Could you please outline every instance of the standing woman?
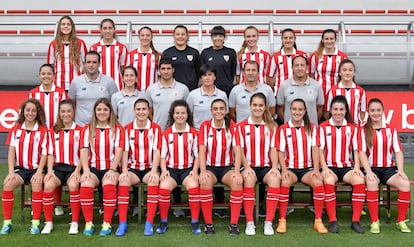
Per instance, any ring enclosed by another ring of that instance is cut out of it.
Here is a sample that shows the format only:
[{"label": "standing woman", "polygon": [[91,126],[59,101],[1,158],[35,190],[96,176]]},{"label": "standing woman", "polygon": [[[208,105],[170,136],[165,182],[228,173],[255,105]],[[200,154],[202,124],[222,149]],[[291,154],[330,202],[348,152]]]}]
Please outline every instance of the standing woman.
[{"label": "standing woman", "polygon": [[289,190],[292,185],[299,181],[313,188],[313,198],[315,213],[314,230],[322,234],[328,232],[322,221],[322,212],[324,204],[324,187],[322,177],[319,171],[319,151],[317,145],[317,130],[315,125],[310,122],[305,101],[301,99],[296,99],[291,102],[290,110],[292,118],[280,127],[276,140],[276,146],[278,150],[282,181],[281,180],[279,222],[276,232],[280,233],[286,233],[286,211],[289,200]]},{"label": "standing woman", "polygon": [[48,146],[49,142],[48,130],[45,125],[45,117],[43,109],[39,101],[35,99],[28,99],[21,105],[19,116],[15,126],[10,131],[5,144],[9,146],[8,153],[8,174],[4,180],[2,193],[3,225],[0,231],[0,234],[9,234],[12,227],[12,214],[14,198],[14,189],[22,185],[31,183],[32,188],[32,223],[30,231],[31,234],[40,234],[40,219],[42,208],[43,182],[43,173],[47,160],[47,156],[51,153]]},{"label": "standing woman", "polygon": [[[238,223],[242,204],[243,189],[242,178],[240,172],[240,161],[237,167],[234,165],[234,155],[240,155],[240,152],[234,154],[233,149],[235,145],[233,138],[235,137],[236,127],[235,123],[226,116],[227,106],[225,100],[218,98],[211,102],[211,111],[212,119],[205,121],[201,124],[200,130],[198,135],[199,145],[199,151],[200,173],[199,179],[200,187],[200,200],[202,212],[203,212],[205,225],[204,230],[206,234],[214,234],[214,229],[212,216],[213,198],[213,185],[220,182],[230,187],[230,207],[231,211],[229,231],[231,235],[239,235]],[[235,159],[240,159],[240,157],[236,157]]]},{"label": "standing woman", "polygon": [[54,205],[53,194],[55,189],[67,183],[69,190],[70,207],[72,214],[72,219],[70,225],[69,234],[78,234],[78,225],[80,213],[80,197],[79,190],[81,173],[80,175],[81,168],[79,156],[79,144],[81,129],[74,121],[75,117],[75,105],[74,100],[68,100],[63,100],[59,105],[57,122],[50,131],[51,145],[53,149],[53,157],[51,154],[48,160],[48,171],[45,177],[44,182],[43,204],[45,220],[45,225],[41,233],[48,234],[53,230],[53,211]]},{"label": "standing woman", "polygon": [[137,91],[145,92],[148,87],[156,82],[158,78],[158,66],[161,55],[155,48],[153,44],[153,37],[152,30],[149,26],[144,26],[138,30],[138,36],[140,43],[139,47],[129,52],[127,58],[127,65],[133,66],[138,72],[137,83]]},{"label": "standing woman", "polygon": [[118,122],[108,99],[104,98],[100,98],[95,103],[93,109],[93,116],[90,124],[86,125],[81,133],[80,146],[80,156],[83,172],[81,179],[80,198],[81,206],[85,221],[85,228],[83,232],[85,236],[93,235],[94,231],[93,216],[94,194],[94,189],[101,184],[103,188],[103,207],[104,211],[102,228],[100,232],[100,236],[106,236],[111,234],[111,224],[112,218],[116,205],[116,187],[119,175],[118,168],[121,162],[122,152],[124,149],[124,132]]},{"label": "standing woman", "polygon": [[321,83],[323,92],[325,97],[332,86],[336,85],[338,81],[337,81],[339,69],[339,65],[341,61],[347,58],[347,55],[336,47],[337,33],[332,29],[325,29],[322,34],[321,40],[317,49],[310,57],[310,63],[309,72],[311,77],[317,81]]},{"label": "standing woman", "polygon": [[[268,74],[268,82],[270,87],[274,88],[275,95],[277,95],[278,90],[282,82],[293,76],[292,63],[292,59],[298,55],[307,56],[305,52],[297,49],[296,41],[296,37],[295,33],[293,29],[287,28],[282,31],[281,39],[282,45],[279,51],[273,54],[269,67]],[[276,81],[274,78],[277,74]]]},{"label": "standing woman", "polygon": [[380,226],[378,214],[379,203],[378,198],[379,183],[390,185],[399,190],[397,207],[398,211],[396,226],[402,233],[410,233],[411,231],[405,223],[406,216],[410,202],[410,182],[404,170],[404,157],[402,147],[396,129],[386,125],[384,118],[384,106],[381,100],[374,98],[368,102],[368,118],[366,124],[361,128],[358,137],[358,147],[361,163],[365,170],[366,175],[367,197],[367,203],[372,223],[370,228],[371,233],[380,233]]},{"label": "standing woman", "polygon": [[[364,89],[355,82],[355,65],[353,61],[349,59],[345,59],[341,61],[339,66],[338,85],[333,86],[328,92],[326,106],[330,106],[332,100],[335,96],[340,95],[345,96],[350,107],[350,114],[353,122],[357,125],[361,124],[365,120],[366,106],[366,94]],[[329,114],[326,114],[325,118],[329,118]],[[329,112],[330,109],[326,108],[326,112]]]},{"label": "standing woman", "polygon": [[225,29],[221,26],[216,26],[212,28],[211,33],[212,46],[206,48],[202,51],[201,56],[203,64],[207,64],[213,67],[216,71],[216,77],[215,84],[219,89],[224,91],[228,97],[233,86],[235,79],[237,63],[237,57],[236,52],[234,49],[224,46],[226,38],[226,33]]},{"label": "standing woman", "polygon": [[360,163],[358,158],[357,135],[358,129],[354,124],[350,114],[347,99],[340,95],[333,98],[330,107],[331,118],[323,123],[319,126],[320,154],[320,161],[324,183],[325,195],[325,206],[329,221],[328,231],[332,233],[339,233],[339,228],[336,217],[336,193],[335,182],[342,181],[348,184],[352,185],[352,209],[353,211],[351,229],[358,233],[364,233],[364,229],[359,225],[360,218],[365,199],[365,183],[364,176],[360,169]]},{"label": "standing woman", "polygon": [[[269,67],[271,58],[269,53],[265,51],[258,47],[259,31],[255,26],[247,26],[244,31],[244,40],[240,50],[239,50],[237,54],[238,62],[236,73],[236,80],[238,84],[244,82],[243,72],[242,74],[245,62],[252,60],[256,61],[259,65],[259,75],[258,79],[259,83],[267,83],[266,79],[267,77],[267,71]],[[272,83],[270,86],[272,87]]]},{"label": "standing woman", "polygon": [[115,24],[112,19],[107,18],[102,20],[100,24],[101,36],[101,40],[97,43],[91,46],[90,50],[98,52],[101,55],[100,72],[112,78],[115,82],[119,90],[121,90],[123,86],[122,83],[122,79],[121,75],[125,67],[127,60],[127,50],[126,46],[117,40]]},{"label": "standing woman", "polygon": [[134,109],[133,105],[138,98],[145,98],[146,96],[145,92],[140,91],[136,89],[137,83],[137,78],[138,74],[136,68],[130,65],[125,68],[122,74],[123,84],[123,89],[117,92],[111,96],[111,105],[113,108],[115,116],[116,115],[119,122],[123,127],[130,123],[135,119],[134,114]]},{"label": "standing woman", "polygon": [[273,235],[274,231],[272,226],[275,213],[279,199],[280,189],[280,174],[278,168],[277,152],[274,145],[277,129],[277,125],[273,120],[266,102],[266,98],[264,94],[259,92],[252,95],[250,99],[250,104],[251,116],[240,123],[239,122],[236,138],[236,151],[241,153],[241,158],[235,161],[235,167],[243,166],[244,170],[242,172],[244,188],[243,193],[244,208],[246,217],[246,224],[245,235],[256,235],[253,217],[253,211],[255,204],[255,185],[257,181],[268,185],[268,192],[266,198],[266,215],[264,223],[264,235]]},{"label": "standing woman", "polygon": [[174,46],[167,49],[163,52],[163,56],[169,57],[172,59],[173,65],[175,70],[173,75],[175,80],[184,84],[188,87],[189,91],[191,91],[198,87],[199,69],[201,65],[201,58],[198,50],[192,47],[188,46],[189,34],[187,27],[181,25],[177,25],[174,29],[173,37],[174,39]]},{"label": "standing woman", "polygon": [[159,198],[160,226],[155,230],[159,234],[164,234],[168,229],[168,213],[170,205],[170,194],[173,189],[182,184],[188,192],[188,200],[191,213],[191,228],[193,234],[200,234],[201,232],[199,225],[200,199],[199,196],[200,192],[198,178],[198,170],[199,166],[198,159],[198,143],[197,132],[193,127],[193,121],[191,112],[185,100],[176,100],[171,105],[169,112],[168,123],[168,127],[163,134],[160,165],[161,171],[159,190]]},{"label": "standing woman", "polygon": [[87,51],[87,47],[85,43],[82,39],[77,38],[75,24],[70,16],[65,15],[61,17],[57,25],[56,35],[53,41],[49,44],[47,56],[47,63],[53,65],[55,69],[55,79],[54,81],[56,86],[67,91],[73,78],[82,74],[85,55]]},{"label": "standing woman", "polygon": [[124,236],[127,230],[127,213],[129,201],[129,192],[131,186],[142,182],[148,185],[147,192],[147,218],[144,230],[144,235],[149,236],[153,235],[153,223],[156,212],[158,200],[158,195],[159,175],[158,168],[160,160],[160,153],[162,138],[162,132],[159,125],[149,120],[149,102],[145,99],[137,99],[133,107],[135,114],[135,120],[125,127],[125,149],[123,153],[122,166],[122,172],[119,177],[118,196],[119,226],[115,234],[117,236]]}]

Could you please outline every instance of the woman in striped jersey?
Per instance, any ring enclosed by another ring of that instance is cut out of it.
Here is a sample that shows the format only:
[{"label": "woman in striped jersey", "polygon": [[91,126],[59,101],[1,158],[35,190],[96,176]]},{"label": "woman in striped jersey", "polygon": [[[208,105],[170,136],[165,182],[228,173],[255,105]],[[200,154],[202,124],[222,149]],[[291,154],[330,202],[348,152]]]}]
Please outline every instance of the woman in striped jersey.
[{"label": "woman in striped jersey", "polygon": [[279,204],[280,208],[279,219],[279,223],[276,231],[279,233],[286,233],[286,211],[288,204],[290,187],[298,181],[308,185],[313,188],[313,199],[315,210],[314,230],[322,234],[328,232],[322,221],[322,212],[324,204],[324,189],[322,177],[319,171],[319,151],[317,145],[317,130],[315,125],[310,122],[306,106],[305,101],[301,99],[294,99],[290,105],[291,119],[280,127],[276,140],[276,146],[278,151],[281,168],[281,175],[282,179],[281,183]]},{"label": "woman in striped jersey", "polygon": [[47,160],[47,156],[52,153],[49,149],[49,141],[48,130],[45,125],[45,117],[43,109],[39,101],[35,99],[28,99],[21,105],[19,116],[15,126],[11,129],[6,140],[6,145],[9,145],[8,154],[8,173],[3,183],[2,202],[3,215],[4,219],[0,234],[9,234],[12,227],[12,214],[14,198],[14,189],[24,184],[31,184],[32,188],[32,223],[30,231],[31,234],[40,234],[40,219],[42,208],[43,180],[43,173]]},{"label": "woman in striped jersey", "polygon": [[168,229],[168,213],[170,205],[170,194],[173,189],[182,184],[188,192],[188,200],[191,213],[191,228],[193,234],[200,234],[199,219],[200,206],[198,174],[199,163],[198,158],[198,141],[197,132],[193,127],[193,121],[191,112],[188,105],[185,100],[177,100],[172,103],[169,111],[168,124],[169,127],[163,133],[160,165],[161,171],[159,190],[159,198],[160,226],[155,230],[159,234],[164,234]]},{"label": "woman in striped jersey", "polygon": [[153,35],[152,30],[149,26],[144,26],[138,30],[138,36],[140,43],[139,47],[129,52],[127,58],[127,65],[130,65],[137,69],[138,73],[137,87],[138,91],[145,92],[147,88],[158,80],[158,66],[161,55],[155,48],[153,42]]},{"label": "woman in striped jersey", "polygon": [[242,73],[244,66],[245,62],[252,60],[256,61],[259,65],[259,77],[258,79],[259,83],[267,83],[266,79],[268,74],[267,71],[269,67],[270,61],[270,54],[267,52],[261,49],[258,45],[259,34],[259,30],[254,26],[247,26],[244,31],[244,40],[240,50],[238,51],[237,55],[238,63],[236,71],[236,80],[238,84],[244,82],[243,73]]},{"label": "woman in striped jersey", "polygon": [[85,221],[85,227],[83,234],[87,236],[93,235],[94,231],[93,216],[94,194],[94,189],[101,184],[103,188],[103,207],[104,211],[102,227],[100,233],[101,236],[106,236],[111,234],[112,227],[111,226],[112,217],[116,206],[116,187],[119,175],[118,168],[121,162],[122,154],[124,147],[124,131],[118,122],[108,99],[104,98],[100,98],[95,103],[93,109],[93,116],[90,124],[85,126],[81,133],[80,144],[80,156],[83,172],[81,179],[80,198],[81,206]]},{"label": "woman in striped jersey", "polygon": [[239,123],[236,134],[236,153],[240,151],[240,159],[235,159],[235,167],[243,166],[242,174],[244,187],[243,190],[243,202],[246,218],[246,224],[245,235],[252,235],[256,234],[253,218],[253,211],[255,204],[255,193],[254,188],[257,181],[268,185],[268,190],[266,198],[266,215],[264,223],[264,235],[273,235],[274,231],[272,225],[279,199],[280,187],[280,173],[278,169],[277,153],[274,145],[277,129],[277,125],[273,120],[266,102],[266,96],[262,93],[254,93],[250,99],[250,104],[251,116],[243,121]]},{"label": "woman in striped jersey", "polygon": [[67,183],[69,190],[69,197],[72,214],[72,219],[70,225],[69,234],[78,234],[78,225],[80,213],[80,201],[79,188],[80,184],[81,168],[79,156],[79,146],[81,127],[74,123],[75,115],[75,103],[71,100],[63,100],[59,105],[58,110],[58,114],[56,123],[50,131],[51,143],[53,150],[53,154],[48,157],[48,171],[45,177],[44,182],[43,204],[45,220],[45,225],[41,233],[48,234],[53,230],[53,210],[54,206],[53,193],[56,188]]},{"label": "woman in striped jersey", "polygon": [[160,159],[160,153],[162,138],[161,139],[162,132],[159,125],[149,120],[149,102],[145,99],[137,99],[133,106],[135,114],[135,120],[125,127],[125,149],[123,153],[122,166],[122,172],[119,178],[118,195],[119,226],[115,234],[117,236],[124,236],[127,230],[127,213],[129,201],[129,196],[130,186],[143,182],[148,185],[147,192],[147,218],[144,230],[144,235],[149,236],[153,235],[153,223],[157,207],[158,199],[159,174],[158,170]]},{"label": "woman in striped jersey", "polygon": [[333,98],[330,105],[331,118],[320,124],[319,128],[320,154],[320,162],[322,170],[322,175],[324,180],[325,198],[325,204],[326,210],[329,220],[328,231],[332,233],[339,233],[339,227],[336,216],[336,195],[335,182],[342,181],[348,184],[352,185],[352,207],[353,211],[351,229],[358,233],[365,233],[359,223],[362,210],[365,199],[365,183],[364,176],[360,169],[360,163],[358,158],[357,137],[358,129],[354,124],[350,114],[347,99],[340,95]]},{"label": "woman in striped jersey", "polygon": [[115,82],[119,90],[123,88],[121,75],[126,65],[127,59],[127,47],[123,44],[117,40],[115,24],[112,19],[107,18],[102,20],[100,24],[101,36],[101,40],[90,47],[89,49],[97,52],[101,55],[100,72],[112,78]]},{"label": "woman in striped jersey", "polygon": [[411,231],[405,223],[406,216],[410,202],[410,182],[404,170],[404,157],[402,147],[396,129],[388,126],[385,121],[384,112],[384,106],[381,100],[374,98],[368,102],[368,118],[366,123],[360,130],[358,136],[358,148],[360,156],[360,160],[365,170],[367,191],[366,193],[368,209],[370,214],[371,220],[370,233],[380,233],[380,227],[378,213],[379,202],[378,197],[379,183],[387,184],[399,190],[397,207],[398,211],[396,226],[402,233],[410,233]]},{"label": "woman in striped jersey", "polygon": [[54,65],[55,70],[55,78],[54,82],[56,86],[65,90],[69,89],[70,84],[74,77],[82,74],[84,58],[87,51],[87,47],[84,41],[77,37],[75,24],[70,16],[65,15],[61,17],[57,25],[56,35],[53,41],[49,44],[47,56],[47,63]]},{"label": "woman in striped jersey", "polygon": [[[206,234],[214,234],[214,229],[212,215],[213,197],[212,190],[214,184],[220,182],[230,187],[230,204],[231,214],[229,231],[231,235],[239,235],[238,224],[242,202],[243,191],[242,178],[240,172],[240,166],[236,167],[234,165],[234,155],[240,155],[240,153],[234,154],[233,149],[235,145],[233,141],[235,135],[236,127],[235,123],[229,119],[226,114],[227,110],[227,106],[225,100],[218,98],[212,101],[211,106],[211,111],[212,119],[202,122],[198,136],[199,144],[199,150],[200,172],[199,178],[200,188],[200,199],[201,207],[204,217],[205,226],[204,230]],[[235,159],[240,159],[237,156]]]}]

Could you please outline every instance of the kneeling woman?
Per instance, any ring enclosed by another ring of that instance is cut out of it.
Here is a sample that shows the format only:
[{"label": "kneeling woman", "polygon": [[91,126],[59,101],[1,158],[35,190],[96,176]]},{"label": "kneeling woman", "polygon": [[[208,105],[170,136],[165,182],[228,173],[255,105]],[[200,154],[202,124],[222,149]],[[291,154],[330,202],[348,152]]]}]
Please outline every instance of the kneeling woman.
[{"label": "kneeling woman", "polygon": [[173,189],[182,184],[188,192],[188,198],[191,215],[191,226],[193,234],[200,234],[199,220],[200,202],[199,197],[198,166],[198,142],[197,133],[193,127],[193,121],[191,113],[187,103],[183,100],[177,100],[172,103],[169,111],[168,124],[169,127],[163,133],[160,165],[161,169],[161,173],[159,189],[159,197],[160,225],[155,231],[160,234],[167,232],[168,226],[168,213],[170,205],[170,194]]},{"label": "kneeling woman", "polygon": [[32,220],[32,225],[30,231],[31,234],[39,234],[40,230],[39,226],[42,207],[43,181],[43,170],[47,161],[47,157],[49,153],[48,146],[49,139],[48,134],[48,130],[45,125],[45,115],[42,107],[39,101],[35,99],[28,99],[21,105],[18,119],[15,126],[10,131],[5,144],[9,146],[8,153],[8,174],[5,179],[3,184],[2,199],[2,205],[4,221],[1,229],[0,234],[9,234],[12,227],[12,214],[14,198],[14,189],[24,184],[31,184],[32,188],[32,209],[33,213]]},{"label": "kneeling woman", "polygon": [[[384,107],[381,100],[374,98],[369,101],[368,106],[368,119],[366,124],[359,133],[358,138],[358,147],[361,163],[366,171],[367,203],[372,223],[370,227],[371,233],[380,233],[380,227],[378,215],[378,205],[379,207],[378,197],[379,183],[386,184],[399,189],[397,210],[398,212],[396,227],[403,233],[410,233],[411,231],[408,227],[405,222],[406,215],[410,204],[410,183],[408,178],[404,171],[404,158],[400,141],[396,130],[386,125],[384,117]],[[395,155],[395,162],[392,156]]]},{"label": "kneeling woman", "polygon": [[115,234],[117,236],[124,236],[127,230],[127,213],[129,201],[129,196],[130,186],[143,182],[148,185],[147,192],[147,218],[144,231],[145,236],[153,235],[153,222],[157,208],[158,198],[158,193],[159,177],[158,168],[160,160],[160,153],[162,138],[162,132],[159,125],[149,120],[149,102],[145,99],[137,99],[134,104],[134,110],[136,119],[125,127],[125,149],[122,162],[122,172],[119,177],[118,196],[119,226]]},{"label": "kneeling woman", "polygon": [[119,175],[118,170],[121,160],[124,147],[124,132],[121,126],[119,125],[111,107],[109,100],[105,98],[100,98],[95,103],[93,109],[93,116],[89,125],[85,126],[81,134],[80,155],[83,172],[81,179],[80,197],[82,210],[85,220],[85,227],[83,234],[87,236],[93,235],[94,231],[93,217],[94,197],[94,189],[101,184],[103,188],[103,207],[104,211],[102,228],[100,232],[100,236],[105,236],[110,235],[112,227],[111,226],[112,217],[116,206],[116,187]]},{"label": "kneeling woman", "polygon": [[71,100],[64,100],[59,103],[57,120],[55,126],[50,130],[51,144],[53,148],[53,156],[49,156],[48,163],[48,172],[45,177],[44,182],[43,204],[45,220],[45,225],[41,233],[48,234],[53,230],[53,217],[54,199],[53,197],[55,189],[67,183],[69,190],[69,197],[72,216],[69,232],[69,234],[78,234],[78,225],[80,213],[80,196],[79,192],[80,180],[80,174],[81,168],[79,156],[79,144],[81,129],[74,121],[75,117],[75,103]]},{"label": "kneeling woman", "polygon": [[[362,210],[365,199],[365,185],[364,176],[360,169],[360,163],[358,158],[357,135],[358,129],[353,123],[346,98],[340,95],[333,98],[330,105],[330,112],[331,118],[323,123],[319,126],[320,153],[320,162],[322,169],[322,174],[324,182],[325,196],[325,204],[326,210],[329,220],[328,231],[334,233],[339,233],[339,227],[336,216],[336,197],[335,182],[342,181],[352,185],[352,207],[353,211],[351,229],[358,233],[365,233],[359,223]],[[352,160],[352,151],[354,160]]]},{"label": "kneeling woman", "polygon": [[213,119],[205,121],[201,124],[198,137],[199,143],[199,151],[200,173],[199,179],[200,187],[200,200],[202,211],[204,216],[205,226],[204,230],[206,234],[214,234],[212,214],[213,199],[212,190],[214,184],[220,182],[230,187],[230,207],[231,211],[230,226],[230,235],[239,235],[238,224],[242,202],[243,191],[242,178],[240,172],[240,165],[237,167],[233,167],[233,159],[234,155],[233,150],[234,145],[233,140],[235,134],[236,126],[226,115],[227,107],[224,99],[214,99],[211,104],[211,112]]},{"label": "kneeling woman", "polygon": [[292,101],[290,108],[291,114],[291,119],[280,127],[276,142],[279,155],[279,161],[281,165],[281,175],[282,179],[281,184],[279,206],[280,204],[280,214],[279,223],[276,231],[279,233],[286,233],[286,211],[288,204],[290,187],[294,184],[299,181],[313,188],[313,199],[315,210],[314,230],[323,234],[328,232],[322,221],[322,212],[324,204],[324,187],[322,177],[319,171],[319,151],[317,145],[317,130],[314,124],[310,123],[305,103],[302,99],[296,99]]}]

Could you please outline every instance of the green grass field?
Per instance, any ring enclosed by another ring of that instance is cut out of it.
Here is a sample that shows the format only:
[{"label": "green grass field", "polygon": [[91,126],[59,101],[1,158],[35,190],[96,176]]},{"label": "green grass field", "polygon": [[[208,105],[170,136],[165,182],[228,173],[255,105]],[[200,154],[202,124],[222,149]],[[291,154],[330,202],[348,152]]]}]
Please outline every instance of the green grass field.
[{"label": "green grass field", "polygon": [[[394,224],[396,216],[396,210],[394,206],[391,215],[391,220],[388,220],[385,209],[380,209],[381,233],[377,235],[369,234],[369,215],[362,216],[361,223],[367,233],[360,235],[355,233],[349,228],[351,221],[351,207],[344,207],[337,210],[338,221],[341,227],[339,234],[329,234],[321,235],[313,231],[313,214],[306,209],[296,209],[294,213],[288,216],[288,230],[286,234],[277,234],[270,236],[263,236],[263,217],[257,227],[257,236],[244,236],[245,219],[241,218],[239,226],[242,233],[238,236],[228,236],[228,219],[214,218],[216,234],[212,236],[200,235],[192,235],[189,226],[189,219],[177,219],[172,215],[170,219],[170,227],[166,234],[149,237],[143,237],[143,225],[138,225],[136,217],[129,216],[129,227],[127,235],[123,237],[115,237],[113,232],[109,237],[98,237],[102,216],[95,214],[95,236],[85,238],[81,233],[74,236],[66,234],[69,228],[70,217],[68,214],[69,210],[65,209],[66,215],[54,217],[54,231],[49,235],[41,235],[33,236],[29,235],[30,221],[30,209],[24,209],[25,222],[20,221],[21,215],[19,206],[20,200],[20,190],[15,190],[15,204],[13,216],[13,226],[12,233],[8,235],[0,235],[0,246],[111,246],[228,246],[338,246],[413,246],[414,240],[414,234],[403,234],[396,230]],[[410,178],[414,179],[414,163],[406,164],[406,171]],[[7,171],[6,164],[1,164],[0,169],[0,180],[3,181]],[[114,217],[114,232],[117,227],[117,217]],[[414,226],[411,221],[408,225],[414,230]],[[83,231],[83,223],[80,223],[80,231]],[[155,226],[159,221],[158,216],[155,220]],[[324,223],[328,222],[325,216]]]}]

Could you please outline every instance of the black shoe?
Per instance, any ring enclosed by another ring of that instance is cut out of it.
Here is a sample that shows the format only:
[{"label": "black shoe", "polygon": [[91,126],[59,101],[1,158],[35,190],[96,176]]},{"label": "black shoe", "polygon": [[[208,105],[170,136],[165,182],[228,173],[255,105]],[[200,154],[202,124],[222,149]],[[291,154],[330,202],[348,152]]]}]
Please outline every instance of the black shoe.
[{"label": "black shoe", "polygon": [[351,225],[351,229],[355,231],[356,233],[363,234],[365,232],[363,228],[361,227],[359,222],[352,222]]},{"label": "black shoe", "polygon": [[336,221],[332,221],[334,222],[330,222],[328,226],[328,231],[332,233],[339,233],[339,226]]},{"label": "black shoe", "polygon": [[238,235],[240,234],[240,232],[237,224],[230,224],[229,228],[229,232],[231,236]]},{"label": "black shoe", "polygon": [[213,235],[215,233],[214,226],[213,224],[207,224],[204,226],[204,230],[205,234],[209,235]]},{"label": "black shoe", "polygon": [[226,218],[230,216],[227,214],[227,210],[223,209],[217,209],[216,211],[215,209],[214,215],[220,218]]},{"label": "black shoe", "polygon": [[262,218],[266,217],[266,209],[262,206],[260,207],[259,208],[259,214],[258,212],[259,217],[263,217]]}]

